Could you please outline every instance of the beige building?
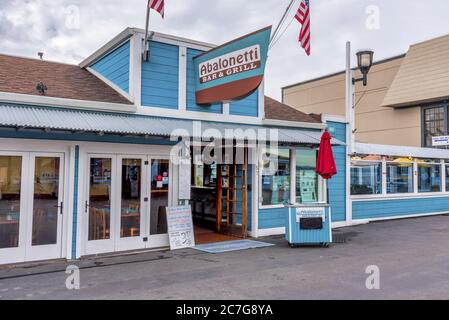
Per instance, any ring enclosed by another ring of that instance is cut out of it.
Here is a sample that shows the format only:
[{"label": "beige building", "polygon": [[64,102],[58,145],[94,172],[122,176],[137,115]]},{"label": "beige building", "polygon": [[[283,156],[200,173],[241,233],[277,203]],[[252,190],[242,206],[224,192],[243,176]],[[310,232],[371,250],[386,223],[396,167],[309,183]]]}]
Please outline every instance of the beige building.
[{"label": "beige building", "polygon": [[[356,141],[366,143],[412,146],[432,147],[432,136],[449,135],[449,35],[441,37],[417,44],[411,46],[406,54],[381,61],[374,64],[368,76],[368,86],[364,88],[361,83],[356,83]],[[294,107],[302,112],[345,117],[345,72],[341,72],[282,88],[283,102]]]}]

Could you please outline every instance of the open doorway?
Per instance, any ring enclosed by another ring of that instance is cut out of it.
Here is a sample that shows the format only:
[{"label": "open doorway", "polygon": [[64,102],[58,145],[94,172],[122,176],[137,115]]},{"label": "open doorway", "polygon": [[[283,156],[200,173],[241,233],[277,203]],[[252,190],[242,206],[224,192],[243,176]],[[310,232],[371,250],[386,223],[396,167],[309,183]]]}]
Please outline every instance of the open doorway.
[{"label": "open doorway", "polygon": [[245,159],[243,164],[213,164],[200,163],[192,160],[191,171],[192,169],[191,203],[196,242],[202,244],[242,239],[247,237],[248,177],[247,151],[244,149],[243,154]]}]

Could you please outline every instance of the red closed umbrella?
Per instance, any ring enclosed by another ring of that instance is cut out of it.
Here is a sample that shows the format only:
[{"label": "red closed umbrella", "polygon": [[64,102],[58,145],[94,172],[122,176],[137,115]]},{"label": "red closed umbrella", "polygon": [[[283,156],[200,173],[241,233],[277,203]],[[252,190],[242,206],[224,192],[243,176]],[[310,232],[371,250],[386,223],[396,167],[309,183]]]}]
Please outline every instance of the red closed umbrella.
[{"label": "red closed umbrella", "polygon": [[335,161],[333,154],[331,143],[332,136],[326,131],[322,136],[318,154],[316,172],[318,174],[327,180],[331,179],[333,176],[337,174],[337,169]]}]

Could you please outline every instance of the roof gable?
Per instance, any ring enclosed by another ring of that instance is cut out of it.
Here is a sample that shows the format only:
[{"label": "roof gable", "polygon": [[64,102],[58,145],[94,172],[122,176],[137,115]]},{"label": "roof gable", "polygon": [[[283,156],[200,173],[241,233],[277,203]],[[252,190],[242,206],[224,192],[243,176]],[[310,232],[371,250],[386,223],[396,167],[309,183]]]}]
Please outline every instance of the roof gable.
[{"label": "roof gable", "polygon": [[449,97],[449,35],[441,37],[411,46],[406,56],[402,62],[401,66],[395,78],[386,95],[382,105],[396,107],[407,106],[436,101]]}]

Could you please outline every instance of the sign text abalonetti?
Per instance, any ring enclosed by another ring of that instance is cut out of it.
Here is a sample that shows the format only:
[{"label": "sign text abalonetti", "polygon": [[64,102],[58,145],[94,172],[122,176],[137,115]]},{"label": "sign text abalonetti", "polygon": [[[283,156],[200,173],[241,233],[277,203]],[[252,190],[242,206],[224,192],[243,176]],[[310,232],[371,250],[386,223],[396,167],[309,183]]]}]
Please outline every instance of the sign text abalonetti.
[{"label": "sign text abalonetti", "polygon": [[259,87],[263,80],[268,53],[269,42],[271,33],[271,27],[267,27],[227,43],[194,57],[195,86],[196,104],[208,104],[229,102],[235,100],[241,99],[255,92]]},{"label": "sign text abalonetti", "polygon": [[199,66],[200,70],[200,83],[205,83],[222,78],[248,71],[254,70],[261,67],[260,50],[260,45],[255,45],[250,47],[242,49],[211,60],[200,64]]}]

